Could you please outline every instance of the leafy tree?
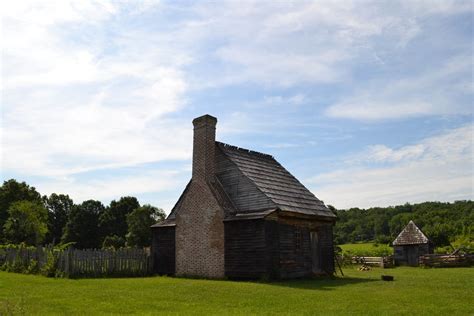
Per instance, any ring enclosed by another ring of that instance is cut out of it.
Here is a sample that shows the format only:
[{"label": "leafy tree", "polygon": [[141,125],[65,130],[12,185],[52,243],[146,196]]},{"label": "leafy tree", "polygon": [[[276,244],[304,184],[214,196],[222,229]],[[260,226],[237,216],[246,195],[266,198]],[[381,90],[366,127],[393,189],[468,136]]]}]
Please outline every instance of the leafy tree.
[{"label": "leafy tree", "polygon": [[29,245],[39,245],[43,240],[48,230],[47,225],[48,214],[47,211],[41,203],[28,201],[20,201],[12,203],[8,210],[9,216],[4,225],[4,235],[9,242],[14,243],[25,243]]},{"label": "leafy tree", "polygon": [[151,233],[150,226],[159,221],[164,220],[165,216],[166,216],[163,210],[149,205],[145,205],[136,209],[127,215],[128,231],[126,238],[127,238],[127,245],[131,246],[140,247],[146,247],[151,245]]},{"label": "leafy tree", "polygon": [[110,248],[117,249],[125,246],[125,239],[116,235],[111,235],[113,236],[107,236],[104,240],[102,244],[102,248]]},{"label": "leafy tree", "polygon": [[99,248],[101,244],[98,224],[99,222],[99,218],[104,211],[105,208],[100,201],[90,200],[82,202],[82,204],[73,206],[69,215],[62,239],[62,243],[75,242],[75,247],[80,249],[91,248]]},{"label": "leafy tree", "polygon": [[340,244],[361,241],[376,241],[380,243],[387,243],[393,241],[410,220],[414,221],[434,243],[436,246],[441,247],[449,244],[458,239],[467,240],[474,240],[474,201],[457,201],[453,203],[433,202],[427,202],[416,204],[407,204],[391,207],[377,207],[366,209],[362,209],[354,208],[346,210],[335,210],[338,217],[334,230],[335,242]]},{"label": "leafy tree", "polygon": [[56,244],[60,242],[70,213],[73,206],[73,201],[68,195],[52,193],[49,197],[45,196],[43,198],[44,203],[48,211],[48,232],[46,240],[47,243],[52,243]]},{"label": "leafy tree", "polygon": [[[389,223],[390,231],[392,236],[395,237],[399,234],[408,223],[408,222],[414,218],[413,214],[409,213],[400,213],[395,215],[390,219]],[[419,222],[418,225],[420,224]]]},{"label": "leafy tree", "polygon": [[437,246],[441,247],[450,245],[449,235],[450,236],[454,235],[453,234],[450,225],[444,224],[438,224],[431,226],[433,225],[425,226],[423,229],[425,234],[427,234],[432,242]]},{"label": "leafy tree", "polygon": [[[13,202],[24,201],[41,202],[41,195],[37,192],[35,188],[28,185],[24,182],[19,182],[14,179],[9,179],[11,180],[4,181],[3,184],[0,188],[0,227],[3,227],[9,215],[8,211]],[[0,240],[2,236],[2,231],[0,228]]]},{"label": "leafy tree", "polygon": [[99,224],[101,231],[103,237],[115,235],[122,238],[125,238],[127,231],[127,215],[131,213],[134,210],[140,207],[138,200],[134,197],[126,196],[128,197],[122,197],[117,201],[113,200],[110,204],[101,215],[99,220]]}]

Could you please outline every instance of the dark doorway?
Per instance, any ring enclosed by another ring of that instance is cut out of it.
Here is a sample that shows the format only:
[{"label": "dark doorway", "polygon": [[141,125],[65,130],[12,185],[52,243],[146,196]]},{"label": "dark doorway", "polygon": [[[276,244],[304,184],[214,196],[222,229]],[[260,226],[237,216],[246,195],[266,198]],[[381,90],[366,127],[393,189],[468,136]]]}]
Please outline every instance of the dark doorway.
[{"label": "dark doorway", "polygon": [[408,246],[410,247],[406,247],[406,251],[407,261],[408,265],[413,266],[417,266],[418,264],[418,250],[417,246]]},{"label": "dark doorway", "polygon": [[316,231],[312,231],[311,233],[310,231],[311,248],[312,266],[312,272],[315,274],[319,274],[322,272],[321,269],[321,265],[320,246],[318,234]]}]

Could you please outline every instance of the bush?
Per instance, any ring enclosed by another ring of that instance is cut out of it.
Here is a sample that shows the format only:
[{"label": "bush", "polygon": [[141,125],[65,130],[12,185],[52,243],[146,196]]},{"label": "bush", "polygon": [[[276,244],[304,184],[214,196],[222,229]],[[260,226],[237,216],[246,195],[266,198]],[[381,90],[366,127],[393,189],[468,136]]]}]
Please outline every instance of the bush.
[{"label": "bush", "polygon": [[378,236],[375,240],[376,243],[381,244],[388,244],[392,242],[393,240],[394,239],[389,236],[381,235],[382,236]]},{"label": "bush", "polygon": [[342,251],[343,256],[348,257],[356,256],[363,257],[378,257],[389,256],[393,254],[393,249],[389,246],[385,244],[374,244],[366,243],[364,244],[351,244],[341,245]]},{"label": "bush", "polygon": [[48,277],[52,277],[56,276],[57,272],[58,259],[54,252],[54,249],[52,249],[47,251],[47,260],[46,264],[42,267],[40,273],[45,276]]},{"label": "bush", "polygon": [[107,249],[116,249],[123,248],[125,245],[125,239],[116,235],[111,235],[113,236],[107,236],[104,240],[102,246],[102,248]]},{"label": "bush", "polygon": [[456,240],[452,242],[452,247],[453,245],[454,249],[459,249],[464,252],[467,253],[474,253],[474,241],[472,237],[468,236],[463,236],[465,237],[460,237],[456,239]]},{"label": "bush", "polygon": [[436,247],[434,251],[437,254],[449,254],[453,252],[453,248],[450,246],[445,246],[441,247]]},{"label": "bush", "polygon": [[31,259],[28,266],[26,269],[25,273],[28,274],[37,274],[39,272],[39,268],[38,261],[34,259]]},{"label": "bush", "polygon": [[[38,249],[34,247],[29,247],[22,244],[17,245],[9,245],[9,247],[4,246],[0,247],[0,270],[11,272],[30,274],[42,274],[49,277],[55,276],[57,267],[57,252],[62,250],[59,248],[43,248],[44,253],[40,252],[38,254]],[[10,248],[10,252],[17,253],[8,262],[6,256]],[[40,267],[39,257],[44,258],[45,255],[47,262]]]}]

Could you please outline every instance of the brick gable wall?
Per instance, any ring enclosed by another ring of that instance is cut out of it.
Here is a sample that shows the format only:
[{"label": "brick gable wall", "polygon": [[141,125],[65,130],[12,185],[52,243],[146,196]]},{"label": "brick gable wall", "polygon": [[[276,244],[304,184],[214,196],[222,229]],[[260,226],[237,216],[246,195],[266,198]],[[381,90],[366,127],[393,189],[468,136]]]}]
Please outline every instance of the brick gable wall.
[{"label": "brick gable wall", "polygon": [[192,181],[189,189],[184,199],[176,219],[176,275],[199,276],[213,278],[220,278],[224,277],[224,213],[219,204],[214,197],[207,183],[202,181]]},{"label": "brick gable wall", "polygon": [[176,213],[176,274],[180,275],[220,278],[224,277],[224,211],[216,199],[210,187],[210,183],[215,180],[215,128],[217,121],[213,116],[205,115],[194,120],[193,159],[193,176],[189,187]]}]

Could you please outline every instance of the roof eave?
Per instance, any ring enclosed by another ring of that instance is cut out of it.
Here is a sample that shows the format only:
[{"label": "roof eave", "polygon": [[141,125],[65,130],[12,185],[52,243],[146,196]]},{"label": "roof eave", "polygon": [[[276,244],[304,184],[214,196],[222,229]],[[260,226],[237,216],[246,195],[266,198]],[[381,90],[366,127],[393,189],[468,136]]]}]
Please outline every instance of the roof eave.
[{"label": "roof eave", "polygon": [[291,217],[295,218],[295,217],[299,218],[308,219],[319,220],[329,222],[334,222],[338,219],[337,218],[334,214],[330,215],[313,214],[308,212],[294,211],[287,211],[281,210],[278,214],[284,217]]}]

